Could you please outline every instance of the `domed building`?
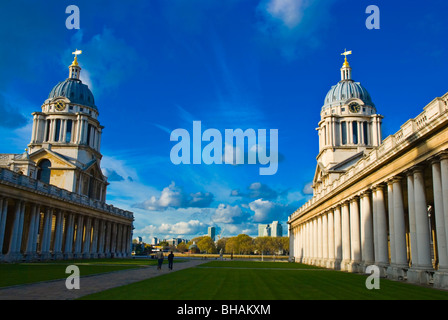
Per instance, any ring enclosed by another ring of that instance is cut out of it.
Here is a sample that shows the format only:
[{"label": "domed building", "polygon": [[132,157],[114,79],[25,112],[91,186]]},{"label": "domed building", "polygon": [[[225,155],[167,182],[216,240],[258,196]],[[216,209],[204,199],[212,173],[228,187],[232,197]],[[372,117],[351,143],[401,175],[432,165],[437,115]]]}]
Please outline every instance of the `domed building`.
[{"label": "domed building", "polygon": [[358,161],[364,154],[381,143],[381,121],[383,117],[379,115],[369,93],[361,84],[352,79],[352,69],[347,60],[347,55],[352,52],[344,52],[345,60],[341,69],[341,80],[329,90],[325,97],[324,104],[321,110],[321,120],[317,129],[319,137],[319,153],[317,157],[317,165],[313,185],[314,192],[319,192],[324,186],[329,184],[337,178],[343,172]]},{"label": "domed building", "polygon": [[100,163],[102,156],[100,152],[101,135],[104,127],[100,125],[98,118],[99,114],[94,97],[89,87],[80,80],[81,69],[76,56],[73,62],[69,67],[69,74],[68,78],[54,86],[49,95],[41,107],[41,112],[33,112],[33,127],[31,141],[29,145],[29,158],[36,163],[35,177],[42,181],[79,194],[88,196],[96,200],[105,201],[107,178],[101,173]]},{"label": "domed building", "polygon": [[77,56],[81,51],[76,50],[74,60],[70,66],[68,78],[55,85],[41,107],[41,111],[33,113],[33,124],[30,143],[24,154],[0,154],[0,262],[27,261],[55,259],[127,257],[131,255],[131,243],[134,217],[133,213],[106,203],[107,178],[102,173],[100,164],[102,157],[100,150],[101,138],[103,128],[98,119],[99,114],[92,91],[80,79],[81,68],[78,63]]},{"label": "domed building", "polygon": [[382,116],[378,114],[372,98],[366,88],[352,79],[352,71],[346,56],[352,52],[346,52],[341,71],[341,80],[328,91],[320,111],[321,117],[317,130],[319,137],[319,151],[313,183],[313,196],[304,204],[289,216],[290,256],[293,261],[349,272],[370,273],[372,269],[379,276],[401,281],[448,289],[448,93],[435,98],[426,105],[421,113],[402,124],[399,130],[383,139],[381,132]]}]

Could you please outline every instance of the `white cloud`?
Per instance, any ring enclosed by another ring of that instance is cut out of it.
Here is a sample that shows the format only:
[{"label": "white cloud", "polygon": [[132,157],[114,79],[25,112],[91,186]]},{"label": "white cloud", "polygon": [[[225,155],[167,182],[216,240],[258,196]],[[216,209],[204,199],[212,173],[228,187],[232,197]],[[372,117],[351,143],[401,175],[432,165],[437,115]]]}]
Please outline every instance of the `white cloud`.
[{"label": "white cloud", "polygon": [[[140,59],[135,49],[126,43],[125,40],[118,38],[114,33],[112,29],[105,27],[102,32],[95,35],[88,40],[84,40],[84,35],[82,29],[76,32],[72,38],[73,46],[83,51],[82,55],[78,57],[78,61],[82,69],[80,77],[83,82],[85,81],[89,88],[94,92],[96,97],[100,95],[106,90],[113,90],[130,77],[131,73],[144,66],[144,59]],[[64,65],[67,65],[67,57],[71,56],[72,50],[64,52]]]},{"label": "white cloud", "polygon": [[270,0],[265,4],[266,12],[268,13],[274,18],[279,20],[287,27],[291,29],[297,26],[300,22],[304,14],[304,10],[310,5],[310,0]]},{"label": "white cloud", "polygon": [[285,219],[289,211],[288,206],[280,203],[275,203],[268,200],[257,199],[249,204],[250,209],[255,213],[253,217],[253,221],[260,223],[276,220],[280,221]]},{"label": "white cloud", "polygon": [[152,196],[148,199],[140,203],[133,205],[138,208],[142,208],[151,211],[158,211],[165,210],[168,208],[201,208],[208,207],[213,201],[213,194],[208,192],[205,193],[201,192],[192,193],[188,194],[180,187],[175,185],[174,180],[169,186],[164,188],[161,193],[160,197]]},{"label": "white cloud", "polygon": [[218,208],[216,209],[215,213],[212,217],[212,220],[216,223],[222,223],[229,224],[234,223],[241,217],[243,212],[241,208],[237,205],[233,206],[226,204],[219,204]]},{"label": "white cloud", "polygon": [[136,236],[141,236],[148,241],[155,236],[168,238],[173,237],[194,236],[197,234],[205,234],[206,232],[207,225],[203,223],[198,220],[191,220],[187,222],[183,221],[172,223],[163,223],[159,226],[149,225],[144,227],[140,229],[135,229],[133,233]]},{"label": "white cloud", "polygon": [[273,46],[281,52],[284,58],[289,59],[293,59],[306,50],[312,50],[319,46],[321,42],[322,31],[317,37],[317,30],[328,27],[332,21],[329,13],[329,9],[336,0],[261,0],[257,8],[257,13],[259,17],[257,25],[258,29],[265,39],[266,46]]}]

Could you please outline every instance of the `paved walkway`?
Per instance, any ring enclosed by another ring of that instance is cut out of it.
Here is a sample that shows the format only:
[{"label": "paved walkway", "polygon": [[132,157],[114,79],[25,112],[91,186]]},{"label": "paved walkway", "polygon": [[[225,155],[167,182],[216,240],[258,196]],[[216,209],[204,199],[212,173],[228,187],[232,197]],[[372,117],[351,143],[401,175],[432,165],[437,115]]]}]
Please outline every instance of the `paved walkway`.
[{"label": "paved walkway", "polygon": [[205,260],[192,260],[174,264],[174,268],[171,272],[166,264],[162,265],[162,270],[157,270],[157,266],[149,266],[136,269],[116,271],[104,274],[85,276],[80,278],[80,289],[67,289],[65,283],[66,279],[55,280],[51,281],[0,288],[0,300],[67,300],[76,299],[86,295],[98,292],[139,281],[165,274],[174,272],[188,268],[194,267],[209,261]]}]

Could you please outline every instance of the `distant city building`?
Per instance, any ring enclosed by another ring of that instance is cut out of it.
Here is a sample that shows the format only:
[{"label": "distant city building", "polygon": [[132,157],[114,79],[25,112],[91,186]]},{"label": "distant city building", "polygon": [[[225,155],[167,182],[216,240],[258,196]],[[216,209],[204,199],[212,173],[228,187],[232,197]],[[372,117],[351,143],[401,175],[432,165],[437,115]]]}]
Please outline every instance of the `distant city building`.
[{"label": "distant city building", "polygon": [[258,227],[258,235],[259,237],[263,237],[270,236],[271,235],[270,226],[269,224],[259,224]]},{"label": "distant city building", "polygon": [[158,243],[158,238],[157,237],[153,237],[151,244],[153,245],[157,245]]},{"label": "distant city building", "polygon": [[208,236],[214,241],[215,241],[215,237],[216,229],[215,227],[209,227],[208,230]]},{"label": "distant city building", "polygon": [[258,227],[258,236],[261,237],[282,237],[283,233],[281,223],[280,225],[278,221],[274,221],[270,224],[259,224]]},{"label": "distant city building", "polygon": [[278,221],[273,221],[272,225],[271,226],[271,236],[274,237],[282,237],[283,233],[281,223],[280,225]]}]

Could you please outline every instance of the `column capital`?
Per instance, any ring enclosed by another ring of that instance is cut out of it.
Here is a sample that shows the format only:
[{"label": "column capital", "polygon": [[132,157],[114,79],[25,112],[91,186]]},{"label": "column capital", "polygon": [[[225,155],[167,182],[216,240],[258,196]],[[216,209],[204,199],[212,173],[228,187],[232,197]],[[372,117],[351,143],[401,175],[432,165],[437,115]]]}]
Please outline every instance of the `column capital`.
[{"label": "column capital", "polygon": [[444,150],[438,153],[438,154],[440,158],[440,160],[448,160],[448,150]]},{"label": "column capital", "polygon": [[373,186],[371,187],[367,189],[366,189],[360,193],[361,198],[362,196],[366,196],[372,193],[374,187]]}]

